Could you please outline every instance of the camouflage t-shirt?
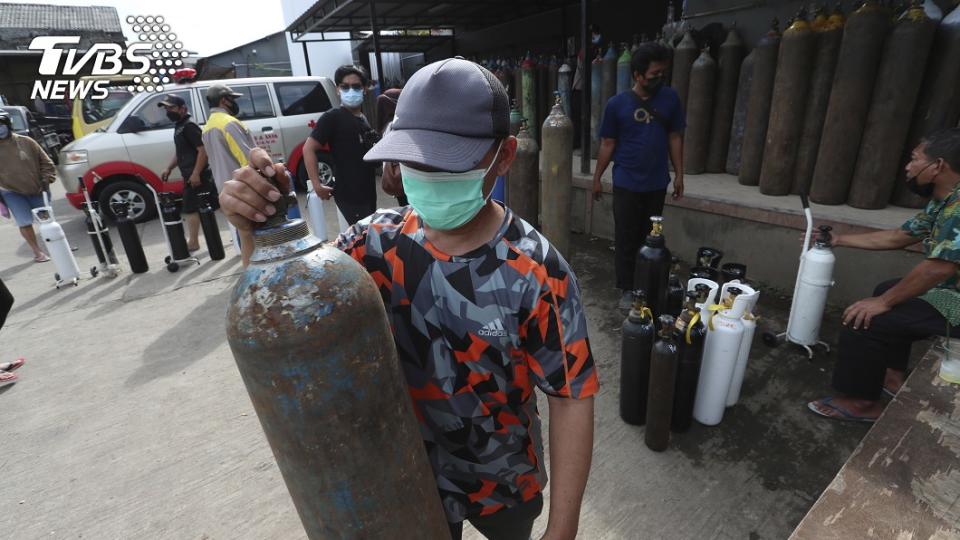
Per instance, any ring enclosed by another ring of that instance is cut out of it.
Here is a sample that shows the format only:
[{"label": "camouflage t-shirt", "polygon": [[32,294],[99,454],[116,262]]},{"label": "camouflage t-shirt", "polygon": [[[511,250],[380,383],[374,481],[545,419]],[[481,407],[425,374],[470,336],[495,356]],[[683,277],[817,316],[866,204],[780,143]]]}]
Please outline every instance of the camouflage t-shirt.
[{"label": "camouflage t-shirt", "polygon": [[380,289],[393,331],[397,350],[448,520],[453,523],[532,500],[546,483],[534,386],[551,396],[580,399],[595,395],[599,388],[577,281],[566,261],[540,233],[509,210],[497,234],[489,243],[461,257],[442,253],[426,239],[417,214],[410,207],[380,211],[358,223],[338,238],[336,245],[364,265]]},{"label": "camouflage t-shirt", "polygon": [[[923,245],[927,259],[938,259],[960,264],[960,183],[944,200],[931,199],[923,211],[903,224],[901,228],[911,236],[924,238]],[[920,297],[938,310],[952,326],[960,325],[960,266],[958,271],[950,278],[934,287]]]}]

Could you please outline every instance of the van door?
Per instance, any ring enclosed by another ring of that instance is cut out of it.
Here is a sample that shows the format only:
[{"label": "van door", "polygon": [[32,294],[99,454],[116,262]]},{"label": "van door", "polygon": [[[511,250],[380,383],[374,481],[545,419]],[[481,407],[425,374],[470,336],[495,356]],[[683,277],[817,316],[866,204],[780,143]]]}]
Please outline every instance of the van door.
[{"label": "van door", "polygon": [[[267,150],[274,162],[281,162],[285,160],[284,143],[275,108],[266,84],[236,84],[231,83],[230,88],[234,91],[243,95],[235,100],[241,111],[236,117],[244,123],[252,135],[256,146]],[[209,107],[204,99],[204,106],[205,116],[209,117]],[[205,89],[200,91],[205,94]]]},{"label": "van door", "polygon": [[[153,172],[159,177],[171,162],[176,153],[173,137],[174,124],[166,115],[166,109],[157,105],[169,94],[182,98],[186,103],[192,103],[189,88],[150,96],[146,99],[123,120],[121,126],[128,125],[135,126],[135,131],[122,133],[122,140],[127,150],[129,161],[139,164]],[[181,174],[175,166],[167,182],[181,179]]]}]

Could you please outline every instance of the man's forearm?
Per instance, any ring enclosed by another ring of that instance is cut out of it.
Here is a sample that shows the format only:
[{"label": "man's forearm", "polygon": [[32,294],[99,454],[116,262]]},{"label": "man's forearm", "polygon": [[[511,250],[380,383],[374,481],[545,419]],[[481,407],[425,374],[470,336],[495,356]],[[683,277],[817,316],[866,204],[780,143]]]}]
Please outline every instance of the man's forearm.
[{"label": "man's forearm", "polygon": [[208,160],[205,148],[202,146],[198,148],[198,154],[196,162],[194,169],[194,174],[198,174],[206,168]]},{"label": "man's forearm", "polygon": [[938,284],[950,278],[957,270],[956,264],[947,261],[932,259],[926,259],[919,264],[899,282],[879,297],[889,306],[894,306],[912,298],[922,295]]},{"label": "man's forearm", "polygon": [[900,229],[895,229],[862,234],[848,235],[839,235],[835,237],[834,247],[846,247],[870,250],[882,250],[901,249],[921,241],[921,238],[912,236]]},{"label": "man's forearm", "polygon": [[684,173],[683,168],[683,138],[682,134],[674,133],[669,134],[669,154],[676,176],[682,177]]},{"label": "man's forearm", "polygon": [[547,530],[544,538],[550,540],[571,540],[575,538],[578,528],[581,503],[591,464],[593,443],[594,401],[592,397],[582,400],[548,397],[550,420],[549,432],[550,450],[550,504]]},{"label": "man's forearm", "polygon": [[606,138],[601,144],[598,151],[597,164],[594,174],[594,181],[598,182],[609,165],[616,146],[616,143]]}]

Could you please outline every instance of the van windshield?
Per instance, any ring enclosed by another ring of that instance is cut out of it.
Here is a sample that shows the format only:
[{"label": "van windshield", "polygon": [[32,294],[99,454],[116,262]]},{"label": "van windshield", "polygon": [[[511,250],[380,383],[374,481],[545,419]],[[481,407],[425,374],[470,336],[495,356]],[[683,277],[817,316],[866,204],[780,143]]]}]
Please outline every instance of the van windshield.
[{"label": "van windshield", "polygon": [[112,86],[108,88],[108,94],[106,98],[102,99],[93,99],[89,96],[83,99],[81,103],[83,117],[85,124],[93,124],[115,116],[120,109],[132,98],[134,94],[125,88],[117,86]]}]

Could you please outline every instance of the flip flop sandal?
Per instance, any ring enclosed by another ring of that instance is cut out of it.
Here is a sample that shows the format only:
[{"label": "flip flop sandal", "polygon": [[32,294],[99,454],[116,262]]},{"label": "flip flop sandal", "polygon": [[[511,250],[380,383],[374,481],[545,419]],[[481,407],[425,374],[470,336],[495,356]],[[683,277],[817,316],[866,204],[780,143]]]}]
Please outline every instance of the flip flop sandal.
[{"label": "flip flop sandal", "polygon": [[0,364],[0,366],[8,366],[5,368],[0,368],[0,372],[1,371],[11,372],[21,367],[25,362],[25,358],[17,358],[19,359],[9,362]]},{"label": "flip flop sandal", "polygon": [[0,387],[2,387],[11,384],[16,383],[19,377],[15,374],[7,372],[0,372]]},{"label": "flip flop sandal", "polygon": [[50,261],[50,257],[44,254],[45,255],[35,256],[33,260],[36,263],[41,263]]},{"label": "flip flop sandal", "polygon": [[[814,413],[823,417],[837,420],[858,422],[867,423],[873,423],[878,419],[857,415],[844,408],[832,403],[834,398],[832,396],[808,403],[808,409]],[[823,412],[817,408],[817,403],[826,407],[839,414],[839,416],[828,414]]]}]

